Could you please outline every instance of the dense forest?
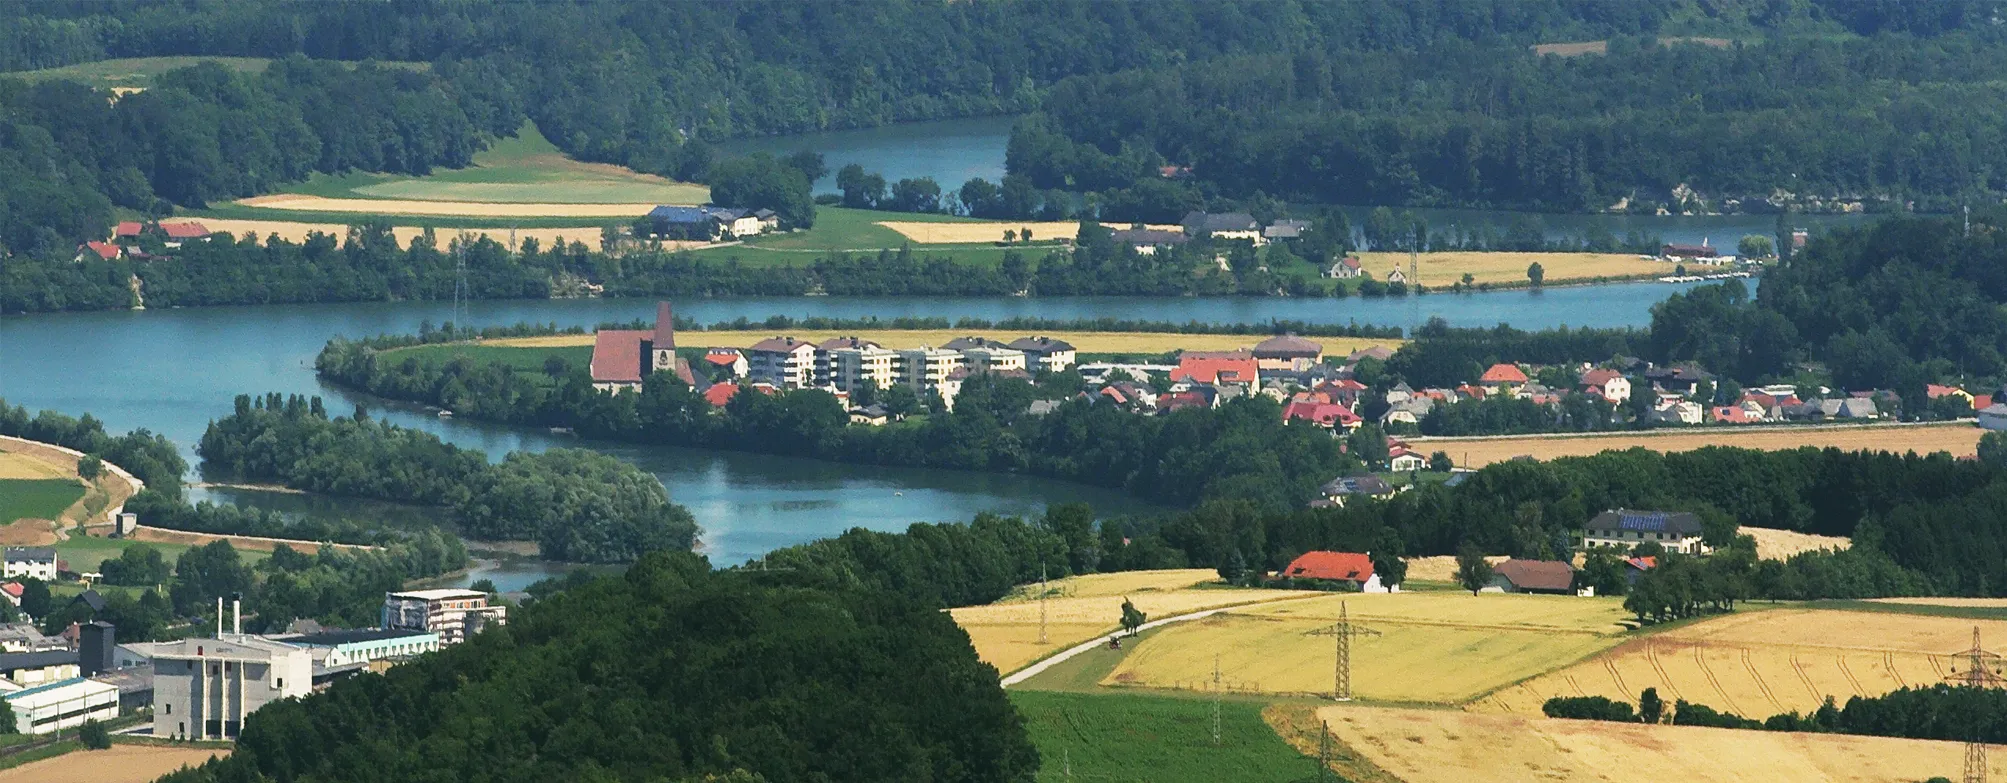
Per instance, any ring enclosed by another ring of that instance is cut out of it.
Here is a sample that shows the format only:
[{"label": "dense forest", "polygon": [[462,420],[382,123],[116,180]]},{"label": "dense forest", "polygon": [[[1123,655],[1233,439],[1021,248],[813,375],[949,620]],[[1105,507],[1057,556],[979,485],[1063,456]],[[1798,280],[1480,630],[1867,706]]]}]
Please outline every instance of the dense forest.
[{"label": "dense forest", "polygon": [[499,464],[489,463],[481,453],[442,442],[436,436],[369,419],[360,409],[351,417],[329,416],[320,399],[272,394],[259,397],[239,396],[233,414],[211,423],[198,448],[207,472],[249,480],[277,482],[297,489],[339,496],[360,497],[449,508],[464,535],[483,539],[534,540],[545,559],[580,562],[628,562],[657,549],[688,550],[696,540],[697,526],[686,509],[669,502],[666,491],[654,477],[620,460],[586,450],[554,449],[542,453],[512,452]]},{"label": "dense forest", "polygon": [[624,575],[580,584],[511,614],[508,624],[379,675],[349,679],[308,697],[269,704],[251,718],[230,757],[164,778],[171,783],[273,780],[370,781],[415,779],[745,781],[1030,781],[1040,762],[1020,719],[996,684],[996,670],[978,661],[966,635],[935,605],[883,590],[816,588],[787,573],[717,572],[695,554],[658,551],[633,564]]}]

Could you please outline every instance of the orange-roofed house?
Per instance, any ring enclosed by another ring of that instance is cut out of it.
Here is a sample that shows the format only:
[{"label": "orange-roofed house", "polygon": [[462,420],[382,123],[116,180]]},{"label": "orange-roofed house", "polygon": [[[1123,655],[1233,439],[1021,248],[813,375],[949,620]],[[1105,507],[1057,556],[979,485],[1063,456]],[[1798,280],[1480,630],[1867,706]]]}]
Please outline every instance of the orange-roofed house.
[{"label": "orange-roofed house", "polygon": [[145,226],[139,221],[121,221],[116,224],[114,232],[114,239],[136,239],[142,232]]},{"label": "orange-roofed house", "polygon": [[116,260],[122,254],[122,250],[116,245],[108,242],[90,241],[78,246],[78,250],[75,260],[79,262],[94,258],[106,261]]},{"label": "orange-roofed house", "polygon": [[1350,431],[1361,425],[1362,419],[1346,406],[1334,403],[1309,401],[1300,401],[1287,404],[1283,412],[1284,422],[1299,421],[1307,422],[1328,429]]},{"label": "orange-roofed house", "polygon": [[1382,593],[1395,591],[1383,586],[1379,577],[1374,571],[1370,556],[1365,554],[1327,551],[1310,551],[1301,555],[1284,567],[1276,576],[1296,580],[1309,580],[1352,585],[1359,592]]},{"label": "orange-roofed house", "polygon": [[703,396],[708,403],[714,407],[719,408],[725,407],[738,392],[739,385],[731,383],[719,383],[711,386],[703,392]]},{"label": "orange-roofed house", "polygon": [[1170,372],[1170,380],[1175,383],[1180,382],[1207,384],[1238,384],[1253,389],[1258,382],[1258,369],[1257,361],[1252,354],[1245,352],[1206,352],[1188,351],[1180,355],[1179,365]]},{"label": "orange-roofed house", "polygon": [[165,246],[169,248],[178,248],[185,242],[209,237],[211,233],[202,223],[190,221],[159,223],[160,230],[166,235]]},{"label": "orange-roofed house", "polygon": [[1516,364],[1500,363],[1492,366],[1483,373],[1479,380],[1479,385],[1508,395],[1516,394],[1530,379]]},{"label": "orange-roofed house", "polygon": [[1600,396],[1614,404],[1620,404],[1628,401],[1631,393],[1631,382],[1618,371],[1610,369],[1592,369],[1582,374],[1580,379],[1581,387],[1584,392]]},{"label": "orange-roofed house", "polygon": [[1971,407],[1977,408],[1974,395],[1959,387],[1934,384],[1926,384],[1926,395],[1928,399],[1935,400],[1944,397],[1955,397],[1962,398]]},{"label": "orange-roofed house", "polygon": [[712,348],[707,350],[704,361],[710,367],[729,372],[731,376],[735,378],[744,377],[748,371],[748,364],[746,358],[739,350],[731,348]]}]

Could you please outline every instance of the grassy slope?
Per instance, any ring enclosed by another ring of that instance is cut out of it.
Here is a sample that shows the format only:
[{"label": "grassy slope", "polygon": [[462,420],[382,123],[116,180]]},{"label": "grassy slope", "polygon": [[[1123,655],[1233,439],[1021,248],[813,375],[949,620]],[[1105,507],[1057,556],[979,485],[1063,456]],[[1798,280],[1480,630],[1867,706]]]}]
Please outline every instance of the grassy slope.
[{"label": "grassy slope", "polygon": [[84,495],[85,488],[73,481],[64,479],[0,479],[0,525],[24,518],[53,519]]},{"label": "grassy slope", "polygon": [[[151,85],[154,78],[168,71],[208,61],[216,62],[233,71],[244,72],[263,71],[271,61],[265,58],[194,56],[172,56],[116,59],[39,70],[7,72],[1,75],[32,81],[67,79],[101,87],[146,87]],[[378,61],[379,66],[421,70],[430,68],[429,63]]]},{"label": "grassy slope", "polygon": [[475,155],[474,166],[461,169],[440,169],[425,177],[373,173],[317,174],[305,182],[287,188],[284,192],[332,198],[500,202],[504,203],[701,203],[709,198],[707,188],[602,164],[585,163],[567,158],[531,123],[526,123],[513,138],[497,139],[489,148]]},{"label": "grassy slope", "polygon": [[1014,690],[1009,697],[1022,715],[1043,760],[1037,780],[1149,781],[1153,783],[1315,780],[1315,762],[1292,749],[1263,721],[1259,704],[1229,701],[1220,705],[1221,744],[1212,744],[1212,706],[1211,702],[1130,694],[1081,694]]}]

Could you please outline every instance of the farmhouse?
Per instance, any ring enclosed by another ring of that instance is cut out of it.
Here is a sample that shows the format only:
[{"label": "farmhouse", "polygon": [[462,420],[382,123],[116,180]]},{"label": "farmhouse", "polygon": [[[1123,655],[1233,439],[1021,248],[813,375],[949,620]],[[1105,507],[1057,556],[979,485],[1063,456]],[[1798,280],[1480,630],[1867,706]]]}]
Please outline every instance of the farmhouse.
[{"label": "farmhouse", "polygon": [[1362,475],[1336,478],[1322,486],[1320,491],[1324,498],[1324,505],[1343,507],[1347,499],[1353,497],[1368,497],[1382,499],[1392,497],[1396,492],[1393,486],[1379,477],[1371,475]]},{"label": "farmhouse", "polygon": [[1571,594],[1575,591],[1573,585],[1574,569],[1568,562],[1515,559],[1507,560],[1493,567],[1493,579],[1488,589],[1511,593]]},{"label": "farmhouse", "polygon": [[687,384],[695,385],[694,375],[686,361],[675,356],[674,326],[669,302],[658,302],[656,324],[653,330],[601,330],[596,333],[590,368],[593,384],[599,391],[612,393],[625,389],[639,389],[648,374],[661,371],[672,371]]},{"label": "farmhouse", "polygon": [[1364,272],[1359,258],[1352,256],[1346,256],[1332,263],[1323,273],[1323,277],[1330,279],[1352,279],[1361,277]]},{"label": "farmhouse", "polygon": [[1276,221],[1262,230],[1262,235],[1264,239],[1269,241],[1297,239],[1310,230],[1311,225],[1309,221],[1293,219],[1284,219]]},{"label": "farmhouse", "polygon": [[1222,213],[1209,213],[1201,211],[1194,211],[1186,214],[1181,222],[1185,234],[1190,237],[1209,237],[1213,239],[1248,240],[1258,244],[1263,244],[1261,225],[1249,214],[1244,212]]},{"label": "farmhouse", "polygon": [[1185,234],[1173,231],[1154,229],[1122,229],[1111,232],[1111,236],[1116,243],[1127,246],[1140,255],[1155,255],[1159,248],[1177,247],[1186,243],[1189,239]]},{"label": "farmhouse", "polygon": [[1707,245],[1705,239],[1701,245],[1666,244],[1662,246],[1660,256],[1669,259],[1713,259],[1718,257],[1718,252],[1713,248]]},{"label": "farmhouse", "polygon": [[1616,509],[1602,512],[1585,525],[1584,544],[1590,547],[1605,546],[1629,549],[1645,542],[1659,543],[1668,551],[1689,554],[1706,554],[1711,548],[1702,543],[1702,526],[1697,516],[1689,512],[1674,512]]},{"label": "farmhouse", "polygon": [[56,550],[49,547],[7,547],[4,556],[4,572],[0,575],[8,579],[33,578],[48,582],[57,580],[58,566]]},{"label": "farmhouse", "polygon": [[1269,338],[1258,343],[1251,349],[1259,370],[1279,370],[1302,371],[1318,363],[1322,357],[1322,344],[1290,334],[1286,334]]},{"label": "farmhouse", "polygon": [[80,262],[95,258],[106,261],[115,260],[121,256],[123,252],[121,248],[109,242],[91,241],[78,246],[75,260]]},{"label": "farmhouse", "polygon": [[1311,580],[1348,586],[1360,592],[1381,593],[1394,591],[1383,586],[1379,577],[1374,571],[1370,556],[1366,554],[1325,551],[1311,551],[1299,556],[1282,569],[1277,576],[1297,580]]}]

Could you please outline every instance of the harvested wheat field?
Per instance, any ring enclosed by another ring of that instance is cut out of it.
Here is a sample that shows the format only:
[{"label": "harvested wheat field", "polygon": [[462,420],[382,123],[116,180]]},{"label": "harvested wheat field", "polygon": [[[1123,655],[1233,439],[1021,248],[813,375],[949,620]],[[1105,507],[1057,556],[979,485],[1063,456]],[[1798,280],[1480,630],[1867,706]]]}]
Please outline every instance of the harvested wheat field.
[{"label": "harvested wheat field", "polygon": [[[1180,350],[1227,351],[1249,348],[1267,336],[1144,332],[1039,332],[1035,334],[1063,340],[1075,346],[1080,353],[1159,354]],[[785,330],[781,333],[811,342],[854,336],[879,343],[892,350],[938,345],[973,334],[965,330],[916,330],[868,329],[864,330]],[[778,334],[773,330],[753,331],[678,331],[678,345],[697,347],[747,347]],[[594,336],[587,334],[484,340],[485,345],[523,347],[559,347],[592,345]],[[1372,346],[1400,347],[1404,341],[1376,338],[1311,337],[1322,345],[1327,354],[1341,354]],[[1028,332],[979,335],[1008,341],[1033,334]]]},{"label": "harvested wheat field", "polygon": [[1739,533],[1753,537],[1756,542],[1756,551],[1760,560],[1787,560],[1792,556],[1803,552],[1825,550],[1839,551],[1847,549],[1852,545],[1848,537],[1818,535],[1793,531],[1748,527],[1741,527]]},{"label": "harvested wheat field", "polygon": [[[950,610],[956,622],[969,634],[981,659],[997,667],[1000,672],[1011,672],[1045,655],[1119,628],[1122,594],[1048,599],[1045,603],[1049,644],[1040,645],[1037,640],[1041,608],[1038,601],[1018,601]],[[1258,602],[1289,600],[1318,595],[1314,592],[1235,588],[1137,592],[1127,596],[1139,610],[1156,619],[1213,608]]]},{"label": "harvested wheat field", "polygon": [[146,783],[187,766],[199,766],[212,757],[225,757],[231,753],[228,748],[201,748],[122,744],[116,744],[106,750],[80,751],[11,768],[0,771],[0,783]]},{"label": "harvested wheat field", "polygon": [[1871,602],[1907,605],[1941,606],[1982,608],[2007,608],[2007,598],[1922,597],[1895,597],[1888,598],[1864,599]]},{"label": "harvested wheat field", "polygon": [[1620,642],[1624,614],[1619,600],[1552,596],[1446,593],[1406,593],[1387,595],[1347,594],[1239,608],[1202,620],[1159,629],[1130,652],[1101,684],[1170,688],[1201,688],[1209,680],[1216,655],[1227,680],[1237,689],[1268,693],[1328,693],[1332,688],[1335,638],[1311,633],[1331,626],[1343,606],[1352,619],[1380,633],[1355,639],[1353,650],[1353,689],[1360,698],[1382,701],[1458,704],[1505,685],[1583,659]]},{"label": "harvested wheat field", "polygon": [[1821,426],[1783,426],[1752,428],[1715,427],[1654,433],[1623,433],[1592,435],[1447,438],[1411,438],[1409,442],[1422,451],[1446,451],[1459,467],[1478,468],[1525,454],[1543,460],[1640,447],[1662,452],[1688,451],[1708,446],[1724,446],[1766,450],[1781,450],[1806,446],[1861,450],[1927,453],[1942,451],[1961,457],[1975,454],[1978,440],[1984,431],[1966,422],[1915,425],[1901,424]]},{"label": "harvested wheat field", "polygon": [[[1047,598],[1080,598],[1114,596],[1133,596],[1146,593],[1183,590],[1202,583],[1220,582],[1216,569],[1173,569],[1169,570],[1139,571],[1090,574],[1050,580],[1045,585]],[[1034,583],[1022,586],[995,604],[1005,604],[1037,600],[1041,586]]]},{"label": "harvested wheat field", "polygon": [[1679,698],[1758,719],[1782,712],[1811,710],[1829,696],[1841,702],[1854,695],[1879,695],[1901,687],[1939,682],[1948,671],[1943,655],[1967,648],[1974,625],[1995,639],[2007,638],[2007,622],[1878,612],[1780,609],[1733,614],[1635,640],[1594,659],[1502,690],[1474,705],[1475,709],[1537,715],[1544,700],[1556,696],[1598,695],[1634,703],[1642,689],[1654,686],[1666,699]]},{"label": "harvested wheat field", "polygon": [[[1014,237],[1029,228],[1033,241],[1051,239],[1074,239],[1080,225],[1076,222],[945,221],[937,222],[903,221],[881,221],[876,224],[897,232],[916,244],[961,244],[1002,242],[1006,231],[1015,232]],[[1149,225],[1153,229],[1183,232],[1179,225]],[[1102,224],[1112,229],[1127,229],[1130,224]]]},{"label": "harvested wheat field", "polygon": [[[1590,253],[1460,252],[1421,253],[1416,259],[1421,283],[1431,288],[1446,288],[1461,281],[1464,274],[1472,274],[1473,283],[1516,284],[1528,282],[1527,271],[1532,263],[1541,263],[1544,283],[1552,284],[1603,277],[1669,275],[1674,271],[1672,264],[1630,254]],[[1407,274],[1411,257],[1405,253],[1364,252],[1358,254],[1363,269],[1377,279],[1385,280],[1390,271],[1398,270]]]},{"label": "harvested wheat field", "polygon": [[[31,480],[76,478],[74,467],[65,470],[41,458],[23,453],[12,451],[0,450],[0,479],[26,479]],[[8,444],[0,443],[0,449],[6,449]]]},{"label": "harvested wheat field", "polygon": [[283,210],[398,215],[419,215],[464,217],[579,218],[607,218],[630,221],[646,214],[657,205],[650,203],[529,203],[340,198],[293,194],[278,194],[243,199],[233,203],[244,206]]},{"label": "harvested wheat field", "polygon": [[[1457,567],[1456,557],[1452,555],[1404,558],[1408,568],[1404,579],[1412,581],[1455,582]],[[1508,556],[1486,556],[1486,561],[1494,566],[1511,558]]]},{"label": "harvested wheat field", "polygon": [[[1408,783],[1595,781],[1630,783],[1638,781],[1742,781],[1764,783],[1829,781],[1889,783],[1957,775],[1964,761],[1961,743],[1843,735],[1770,732],[1676,726],[1657,726],[1345,705],[1317,710],[1337,740],[1374,765]],[[1994,775],[2007,770],[1995,753]]]},{"label": "harvested wheat field", "polygon": [[[455,238],[464,234],[472,236],[484,235],[507,246],[512,236],[519,247],[524,240],[533,238],[546,249],[558,242],[579,242],[594,250],[602,249],[601,229],[592,227],[562,228],[522,228],[490,227],[486,228],[436,228],[432,230],[439,247],[445,247]],[[282,238],[295,243],[303,242],[310,233],[329,234],[339,239],[346,238],[349,226],[345,224],[231,219],[203,218],[201,222],[212,230],[239,236],[249,233],[261,240],[275,234]],[[418,226],[397,226],[392,230],[400,246],[409,246],[412,240],[422,235],[426,229]],[[664,242],[664,246],[671,250],[701,247],[707,243],[695,242]]]},{"label": "harvested wheat field", "polygon": [[48,546],[60,542],[63,538],[56,532],[59,524],[51,520],[35,519],[20,519],[0,527],[0,545],[11,546]]}]

